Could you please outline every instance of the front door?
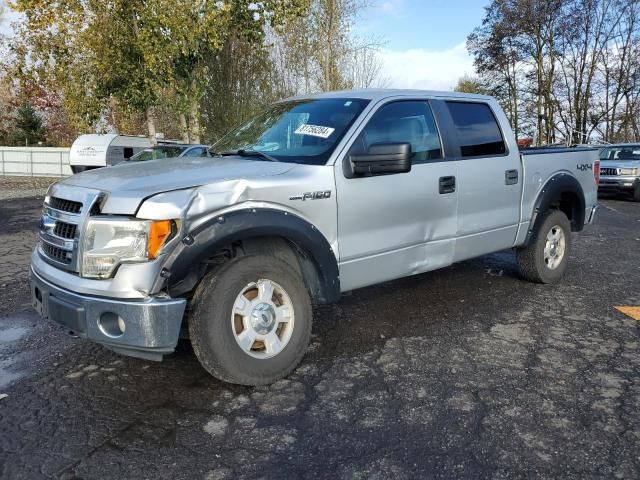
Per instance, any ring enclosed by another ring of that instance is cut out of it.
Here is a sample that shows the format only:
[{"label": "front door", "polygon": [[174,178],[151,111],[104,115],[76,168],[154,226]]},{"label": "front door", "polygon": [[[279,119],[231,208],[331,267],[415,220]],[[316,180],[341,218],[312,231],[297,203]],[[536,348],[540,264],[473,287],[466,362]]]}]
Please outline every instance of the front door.
[{"label": "front door", "polygon": [[[344,158],[335,165],[336,188],[338,197],[338,228],[341,289],[345,291],[408,275],[419,273],[450,264],[453,258],[456,229],[457,192],[455,184],[456,162],[444,162],[440,138],[428,100],[403,100],[389,102],[379,107],[368,119]],[[412,167],[410,172],[405,173],[347,178],[343,169],[343,163],[351,154],[366,153],[370,146],[381,143],[410,143],[412,151]]]}]

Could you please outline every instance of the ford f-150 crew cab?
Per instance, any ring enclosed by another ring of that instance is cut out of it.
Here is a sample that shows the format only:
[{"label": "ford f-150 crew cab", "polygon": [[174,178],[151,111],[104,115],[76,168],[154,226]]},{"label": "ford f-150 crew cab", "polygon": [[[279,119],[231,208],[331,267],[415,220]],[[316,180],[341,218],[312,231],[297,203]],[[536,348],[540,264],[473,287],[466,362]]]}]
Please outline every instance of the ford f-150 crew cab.
[{"label": "ford f-150 crew cab", "polygon": [[39,242],[31,258],[32,300],[41,315],[64,325],[70,333],[100,343],[120,353],[156,360],[173,351],[180,337],[189,337],[199,361],[211,374],[226,381],[251,385],[268,384],[290,373],[301,360],[311,339],[312,305],[338,301],[340,293],[393,279],[438,269],[462,260],[512,248],[525,278],[540,283],[558,282],[565,272],[573,234],[592,222],[597,205],[598,152],[586,148],[519,151],[505,115],[494,99],[479,95],[396,90],[368,90],[335,92],[284,100],[271,106],[218,141],[212,148],[212,158],[193,158],[178,162],[151,161],[80,173],[51,186],[44,203]]}]

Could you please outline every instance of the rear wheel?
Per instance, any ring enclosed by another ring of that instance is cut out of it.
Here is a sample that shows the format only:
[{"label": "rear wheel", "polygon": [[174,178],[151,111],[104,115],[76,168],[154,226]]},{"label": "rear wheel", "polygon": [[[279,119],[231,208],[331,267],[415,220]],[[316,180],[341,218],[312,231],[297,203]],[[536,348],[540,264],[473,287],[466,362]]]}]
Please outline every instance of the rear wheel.
[{"label": "rear wheel", "polygon": [[217,271],[204,277],[196,292],[193,302],[193,314],[190,319],[189,330],[194,352],[205,369],[214,376],[228,382],[247,385],[262,385],[269,384],[289,374],[301,360],[306,350],[310,339],[312,315],[310,298],[301,275],[289,264],[277,258],[266,255],[240,257],[230,262]]},{"label": "rear wheel", "polygon": [[546,215],[527,246],[517,250],[516,256],[522,275],[528,280],[539,283],[557,283],[562,277],[566,271],[571,243],[571,228],[569,220],[564,213],[558,210],[551,210]]}]

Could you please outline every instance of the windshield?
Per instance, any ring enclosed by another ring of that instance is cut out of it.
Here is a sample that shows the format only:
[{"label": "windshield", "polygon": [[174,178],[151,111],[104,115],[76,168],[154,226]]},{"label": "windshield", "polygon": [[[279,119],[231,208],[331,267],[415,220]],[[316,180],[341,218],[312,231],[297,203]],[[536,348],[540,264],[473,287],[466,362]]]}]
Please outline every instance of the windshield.
[{"label": "windshield", "polygon": [[[253,160],[260,159],[296,163],[319,165],[325,164],[339,141],[369,101],[360,99],[342,98],[338,99],[312,99],[289,101],[274,104],[258,115],[226,135],[212,147],[212,151],[221,154],[241,151],[245,153],[244,157]],[[251,152],[261,152],[268,155],[251,155]]]},{"label": "windshield", "polygon": [[187,147],[181,146],[158,146],[146,149],[141,151],[130,157],[129,161],[143,161],[159,159],[178,157]]},{"label": "windshield", "polygon": [[628,145],[630,146],[613,147],[607,148],[602,151],[600,155],[600,160],[633,160],[637,161],[640,160],[640,145]]}]

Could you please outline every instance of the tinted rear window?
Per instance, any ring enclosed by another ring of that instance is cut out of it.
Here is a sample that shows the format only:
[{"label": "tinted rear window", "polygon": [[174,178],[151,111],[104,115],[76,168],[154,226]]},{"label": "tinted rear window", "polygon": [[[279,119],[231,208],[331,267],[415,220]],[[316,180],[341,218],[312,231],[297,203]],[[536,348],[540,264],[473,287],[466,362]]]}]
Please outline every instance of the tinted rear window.
[{"label": "tinted rear window", "polygon": [[467,157],[499,155],[506,153],[506,147],[496,119],[488,105],[483,103],[467,102],[446,102],[455,126],[462,157]]}]

